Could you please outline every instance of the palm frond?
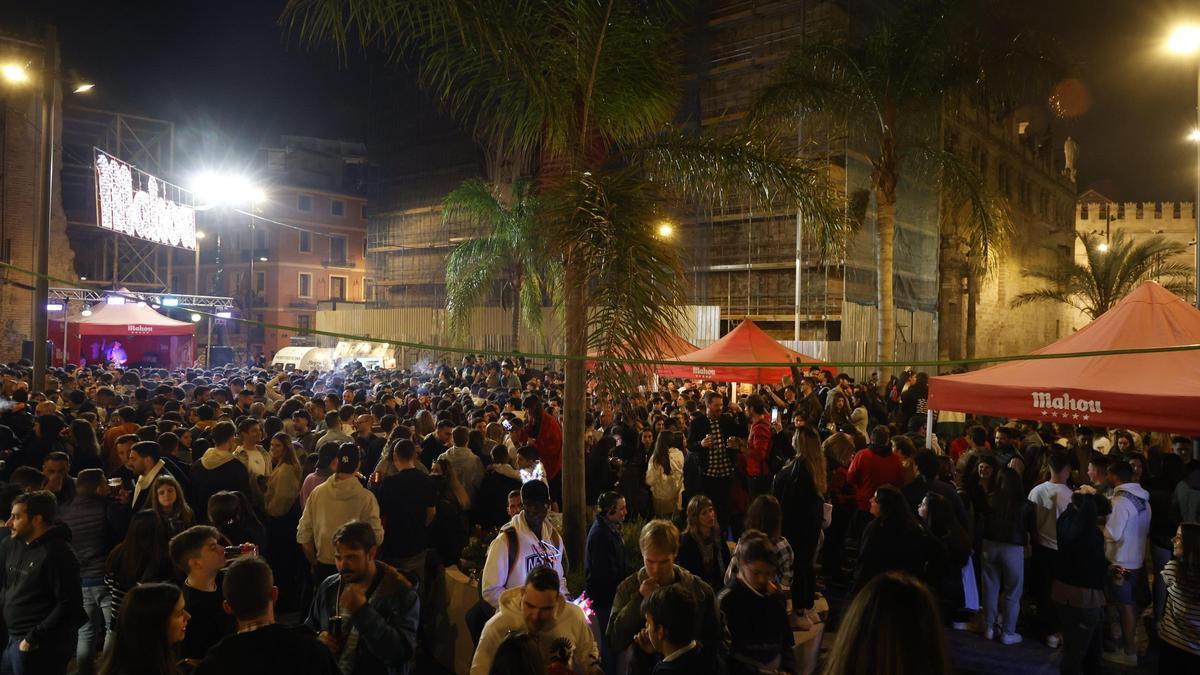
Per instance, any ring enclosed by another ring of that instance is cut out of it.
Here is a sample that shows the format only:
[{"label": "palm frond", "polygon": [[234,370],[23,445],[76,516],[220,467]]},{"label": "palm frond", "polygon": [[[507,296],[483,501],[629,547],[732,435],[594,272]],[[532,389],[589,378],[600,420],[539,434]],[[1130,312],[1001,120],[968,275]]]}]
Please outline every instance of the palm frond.
[{"label": "palm frond", "polygon": [[[624,168],[572,174],[544,197],[547,205],[547,235],[563,242],[568,253],[565,264],[579,266],[588,271],[588,351],[607,356],[645,359],[679,321],[679,312],[686,299],[686,280],[675,245],[656,236],[653,224],[662,212],[663,200],[636,168]],[[597,376],[609,386],[619,390],[631,385],[630,371],[604,363],[597,370]]]},{"label": "palm frond", "polygon": [[1158,236],[1136,241],[1122,229],[1111,231],[1106,240],[1090,232],[1077,232],[1076,236],[1084,252],[1086,264],[1077,264],[1073,254],[1060,253],[1054,270],[1027,270],[1025,275],[1048,282],[1050,287],[1021,294],[1011,302],[1014,307],[1035,302],[1057,302],[1071,305],[1094,319],[1106,312],[1147,279],[1156,279],[1172,292],[1188,291],[1186,282],[1192,272],[1192,266],[1170,259],[1186,252],[1186,247]]},{"label": "palm frond", "polygon": [[497,247],[495,239],[481,238],[461,242],[446,259],[446,288],[448,331],[453,339],[462,339],[468,334],[472,309],[480,304],[494,288],[496,280],[510,263],[505,247]]}]

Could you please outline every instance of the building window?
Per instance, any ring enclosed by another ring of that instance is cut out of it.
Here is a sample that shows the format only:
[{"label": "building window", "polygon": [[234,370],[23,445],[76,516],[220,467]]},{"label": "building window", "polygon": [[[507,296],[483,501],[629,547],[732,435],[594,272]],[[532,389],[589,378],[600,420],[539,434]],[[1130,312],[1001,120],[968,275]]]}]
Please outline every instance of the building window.
[{"label": "building window", "polygon": [[312,273],[299,273],[298,294],[300,298],[312,298]]},{"label": "building window", "polygon": [[345,264],[347,257],[347,244],[346,237],[342,236],[331,236],[329,239],[329,258],[331,263],[336,264]]},{"label": "building window", "polygon": [[346,298],[347,277],[341,276],[330,276],[330,282],[329,299],[344,301]]},{"label": "building window", "polygon": [[301,334],[306,334],[311,330],[312,316],[305,314],[297,315],[297,327]]},{"label": "building window", "polygon": [[367,215],[367,205],[363,203],[360,207],[361,211],[360,210],[362,220],[367,220],[368,216]]},{"label": "building window", "polygon": [[303,230],[299,232],[299,252],[304,253],[312,253],[312,233],[308,231]]},{"label": "building window", "polygon": [[345,201],[334,199],[330,201],[330,211],[332,216],[342,217],[345,213]]},{"label": "building window", "polygon": [[255,271],[255,284],[254,289],[256,293],[261,293],[265,290],[266,274],[264,271]]},{"label": "building window", "polygon": [[308,212],[312,212],[312,199],[311,195],[302,194],[298,196],[297,205],[298,210]]}]

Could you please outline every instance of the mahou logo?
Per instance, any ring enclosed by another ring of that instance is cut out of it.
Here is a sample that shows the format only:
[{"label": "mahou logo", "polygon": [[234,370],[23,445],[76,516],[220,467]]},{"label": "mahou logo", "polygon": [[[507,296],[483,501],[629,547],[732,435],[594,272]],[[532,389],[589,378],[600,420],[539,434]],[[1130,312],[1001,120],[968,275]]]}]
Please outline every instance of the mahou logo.
[{"label": "mahou logo", "polygon": [[127,328],[128,333],[136,335],[137,334],[142,334],[147,335],[153,333],[153,327],[148,325],[130,324]]},{"label": "mahou logo", "polygon": [[716,372],[713,368],[700,367],[696,366],[692,368],[694,377],[703,378],[711,378],[716,376]]},{"label": "mahou logo", "polygon": [[1033,407],[1040,410],[1041,415],[1074,419],[1089,420],[1092,414],[1102,414],[1102,402],[1098,400],[1082,399],[1073,398],[1067,394],[1055,395],[1049,392],[1032,392],[1033,402]]}]

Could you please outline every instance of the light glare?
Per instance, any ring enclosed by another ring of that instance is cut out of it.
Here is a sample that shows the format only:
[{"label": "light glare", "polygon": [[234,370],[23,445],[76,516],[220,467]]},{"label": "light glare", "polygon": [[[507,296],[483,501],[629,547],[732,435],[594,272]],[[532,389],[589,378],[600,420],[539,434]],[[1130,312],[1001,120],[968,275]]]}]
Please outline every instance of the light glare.
[{"label": "light glare", "polygon": [[657,231],[658,236],[662,238],[667,238],[672,236],[674,232],[674,227],[670,222],[664,221],[658,224]]},{"label": "light glare", "polygon": [[262,189],[254,185],[250,180],[243,176],[231,174],[220,174],[212,172],[205,172],[197,176],[193,181],[192,188],[198,201],[203,207],[222,206],[240,206],[257,203],[265,200],[266,194]]},{"label": "light glare", "polygon": [[1167,50],[1177,54],[1191,55],[1200,50],[1200,26],[1196,25],[1183,25],[1175,28],[1170,35],[1166,44]]},{"label": "light glare", "polygon": [[26,69],[21,65],[13,63],[9,63],[0,67],[0,72],[5,80],[11,83],[18,84],[24,83],[29,81],[30,77]]}]

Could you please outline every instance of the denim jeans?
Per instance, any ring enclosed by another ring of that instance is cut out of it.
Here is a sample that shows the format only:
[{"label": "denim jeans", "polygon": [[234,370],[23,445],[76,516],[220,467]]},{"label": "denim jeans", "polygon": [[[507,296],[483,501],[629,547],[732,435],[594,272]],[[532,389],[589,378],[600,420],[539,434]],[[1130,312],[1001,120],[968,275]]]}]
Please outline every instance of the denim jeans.
[{"label": "denim jeans", "polygon": [[995,626],[1001,603],[1003,604],[1003,623],[1001,627],[1004,633],[1015,633],[1020,607],[1024,573],[1024,546],[1008,544],[985,539],[982,548],[984,591],[982,601],[984,612],[985,628]]},{"label": "denim jeans", "polygon": [[83,600],[83,607],[87,620],[79,627],[76,651],[77,675],[92,675],[95,671],[94,661],[98,652],[110,642],[112,618],[111,613],[110,594],[108,589],[102,582],[97,585],[86,585],[82,588]]},{"label": "denim jeans", "polygon": [[11,636],[0,660],[0,675],[65,675],[71,652],[65,640],[50,640],[43,644],[39,644],[37,649],[27,652],[21,652],[19,646],[24,637]]},{"label": "denim jeans", "polygon": [[1079,675],[1098,672],[1102,642],[1101,628],[1104,615],[1104,607],[1088,608],[1080,608],[1056,603],[1060,627],[1062,632],[1062,651],[1059,671],[1063,675]]}]

